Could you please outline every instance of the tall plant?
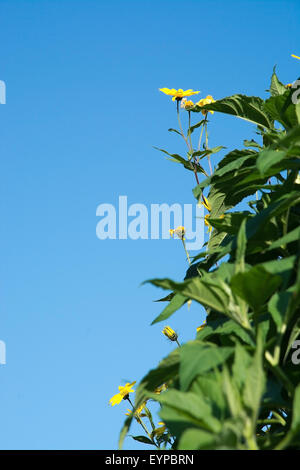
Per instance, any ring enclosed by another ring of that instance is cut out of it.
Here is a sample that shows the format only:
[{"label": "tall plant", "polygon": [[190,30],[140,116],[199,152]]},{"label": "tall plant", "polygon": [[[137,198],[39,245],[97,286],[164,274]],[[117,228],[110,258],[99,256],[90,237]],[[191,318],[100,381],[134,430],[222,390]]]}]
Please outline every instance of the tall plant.
[{"label": "tall plant", "polygon": [[[295,347],[300,331],[300,266],[299,262],[300,240],[300,103],[299,88],[281,83],[274,70],[267,100],[238,94],[216,101],[210,96],[195,103],[185,98],[198,92],[178,90],[160,89],[175,100],[179,129],[170,129],[180,134],[186,143],[187,155],[168,154],[170,158],[195,174],[194,196],[207,210],[205,221],[209,231],[209,239],[200,253],[191,260],[183,282],[176,282],[170,279],[153,279],[147,282],[168,291],[166,308],[152,323],[165,321],[185,303],[195,300],[205,308],[207,316],[205,324],[199,328],[195,339],[181,345],[173,338],[176,348],[141,380],[136,391],[133,411],[127,419],[121,432],[120,447],[133,419],[141,420],[141,410],[150,398],[160,403],[160,416],[164,423],[162,432],[157,432],[148,407],[144,418],[152,419],[153,428],[146,438],[135,436],[137,440],[163,448],[188,449],[300,449],[300,365]],[[206,173],[200,162],[223,147],[209,148],[207,131],[208,115],[213,112],[229,114],[256,124],[258,141],[244,140],[244,148],[230,151],[213,170],[209,160],[210,174]],[[184,134],[180,118],[181,111],[188,113],[188,132]],[[248,210],[238,210],[236,206],[245,199]],[[179,227],[176,234],[184,241],[184,227]],[[172,329],[168,327],[163,332],[172,339]],[[192,125],[193,118],[200,114],[201,120]],[[192,141],[198,131],[195,147]]]}]

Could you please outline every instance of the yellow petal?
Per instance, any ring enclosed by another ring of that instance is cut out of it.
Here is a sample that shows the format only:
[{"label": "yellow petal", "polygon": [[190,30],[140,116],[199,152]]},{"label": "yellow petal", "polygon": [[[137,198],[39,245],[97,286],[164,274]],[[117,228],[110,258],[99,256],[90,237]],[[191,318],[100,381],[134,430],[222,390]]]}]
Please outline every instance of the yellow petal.
[{"label": "yellow petal", "polygon": [[123,399],[122,395],[121,394],[117,394],[113,396],[109,401],[113,407],[115,404],[119,404]]},{"label": "yellow petal", "polygon": [[199,202],[210,212],[211,210],[211,206],[208,201],[204,195],[202,195],[203,199],[204,200]]}]

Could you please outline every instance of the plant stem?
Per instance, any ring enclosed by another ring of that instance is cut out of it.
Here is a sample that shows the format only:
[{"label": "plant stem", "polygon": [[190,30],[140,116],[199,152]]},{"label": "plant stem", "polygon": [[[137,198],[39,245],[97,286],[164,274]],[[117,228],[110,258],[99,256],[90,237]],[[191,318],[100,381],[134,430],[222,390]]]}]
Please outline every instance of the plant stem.
[{"label": "plant stem", "polygon": [[191,127],[191,113],[192,112],[188,111],[188,120],[189,126],[188,133],[190,145],[190,149],[193,154],[193,149],[191,135],[190,129]]},{"label": "plant stem", "polygon": [[[205,130],[205,148],[207,151],[208,147],[208,140],[207,123],[207,119],[205,119],[205,124],[204,122]],[[210,158],[209,154],[208,156],[207,154],[207,158],[209,166],[210,172],[210,176],[212,176],[213,172],[211,163]]]},{"label": "plant stem", "polygon": [[207,116],[205,116],[204,122],[203,122],[199,138],[198,146],[197,150],[199,151],[200,150],[202,137],[205,123],[207,119]]},{"label": "plant stem", "polygon": [[190,266],[191,264],[191,262],[188,251],[187,251],[184,239],[182,238],[181,238],[184,248],[185,252],[187,256],[187,259],[189,263]]},{"label": "plant stem", "polygon": [[[159,447],[155,442],[153,438],[149,432],[147,428],[140,417],[136,416],[135,417],[137,421],[142,427],[145,432],[149,438],[155,446],[155,447],[159,448]],[[127,399],[132,407],[133,408],[132,413],[134,413],[134,406],[129,397],[127,397]]]},{"label": "plant stem", "polygon": [[177,100],[177,115],[180,131],[181,135],[186,143],[187,146],[190,152],[190,149],[191,151],[189,143],[187,139],[184,134],[180,118],[179,104],[179,100]]}]

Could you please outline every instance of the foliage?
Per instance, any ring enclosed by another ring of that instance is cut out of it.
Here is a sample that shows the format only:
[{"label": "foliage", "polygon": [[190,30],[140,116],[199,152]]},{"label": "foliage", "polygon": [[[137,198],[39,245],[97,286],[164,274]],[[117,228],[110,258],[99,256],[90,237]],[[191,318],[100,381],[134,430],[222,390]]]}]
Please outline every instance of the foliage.
[{"label": "foliage", "polygon": [[[294,103],[292,97],[294,90],[280,82],[274,70],[269,91],[270,97],[266,99],[241,95],[235,95],[201,106],[195,105],[184,110],[189,116],[189,129],[185,137],[180,121],[178,133],[184,138],[188,148],[186,157],[167,154],[185,169],[194,172],[197,184],[193,190],[197,202],[207,201],[210,208],[206,221],[212,229],[205,245],[206,251],[194,257],[187,272],[182,274],[183,282],[176,282],[170,279],[153,279],[147,282],[168,291],[168,296],[160,300],[167,302],[167,306],[154,322],[165,321],[186,302],[195,301],[205,307],[207,316],[205,326],[199,329],[196,338],[178,347],[155,368],[146,374],[138,386],[135,401],[135,409],[147,400],[154,399],[161,404],[160,415],[166,426],[165,443],[177,449],[300,449],[300,366],[293,362],[293,345],[300,333],[300,265],[299,261],[300,239],[300,103]],[[209,149],[207,135],[208,111],[233,115],[256,125],[258,141],[244,140],[244,148],[232,150],[224,156],[209,176],[199,162],[221,148]],[[204,129],[206,138],[203,148],[193,149],[191,134],[199,131],[201,138]],[[130,425],[132,417],[127,420],[121,434],[120,446]],[[203,120],[192,126],[190,120],[200,112]],[[235,207],[243,200],[249,210],[242,211]],[[158,394],[153,391],[163,383],[168,389]],[[177,103],[178,119],[180,111],[178,98]]]}]

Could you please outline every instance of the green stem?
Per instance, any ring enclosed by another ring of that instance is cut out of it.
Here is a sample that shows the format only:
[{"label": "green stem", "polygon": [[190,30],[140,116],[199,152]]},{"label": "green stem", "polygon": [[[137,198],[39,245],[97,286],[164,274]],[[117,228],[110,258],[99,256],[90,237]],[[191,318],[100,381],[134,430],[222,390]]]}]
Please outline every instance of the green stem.
[{"label": "green stem", "polygon": [[[207,151],[208,147],[208,140],[207,123],[207,119],[206,119],[204,124],[205,128],[205,148]],[[207,155],[207,158],[209,166],[210,172],[210,176],[212,176],[213,172],[211,162],[210,157],[211,156]]]},{"label": "green stem", "polygon": [[205,124],[207,120],[207,115],[206,115],[203,123],[201,127],[201,130],[199,138],[198,146],[197,150],[199,151],[200,150],[202,137]]},{"label": "green stem", "polygon": [[273,415],[275,419],[276,418],[278,422],[284,426],[286,426],[286,421],[280,414],[275,411],[272,411],[272,417]]},{"label": "green stem", "polygon": [[[142,427],[145,432],[149,438],[155,446],[155,447],[159,448],[159,447],[155,442],[152,436],[149,432],[147,428],[140,417],[139,416],[135,416],[135,417],[137,421]],[[134,413],[135,408],[129,397],[127,397],[127,399],[132,407],[133,408],[132,413]]]},{"label": "green stem", "polygon": [[265,420],[259,420],[258,419],[257,424],[262,424],[267,425],[276,424],[280,423],[281,424],[283,423],[277,419],[267,419]]},{"label": "green stem", "polygon": [[179,100],[177,100],[177,115],[180,131],[181,135],[186,143],[187,146],[190,152],[190,149],[191,151],[189,143],[187,139],[184,134],[180,118],[179,104]]},{"label": "green stem", "polygon": [[155,429],[155,425],[152,418],[152,415],[149,409],[145,406],[145,408],[144,406],[145,412],[148,418],[151,425],[153,432]]},{"label": "green stem", "polygon": [[193,154],[193,149],[191,135],[190,129],[191,127],[191,113],[192,112],[188,111],[188,120],[189,126],[188,133],[190,145],[190,149]]},{"label": "green stem", "polygon": [[276,367],[279,363],[281,350],[281,345],[283,337],[285,333],[287,327],[286,323],[283,323],[280,329],[279,335],[274,348],[274,354],[273,361],[274,359],[274,364]]},{"label": "green stem", "polygon": [[187,259],[189,263],[190,266],[191,264],[191,262],[189,254],[186,248],[185,242],[183,238],[181,238],[184,248],[187,258]]}]

